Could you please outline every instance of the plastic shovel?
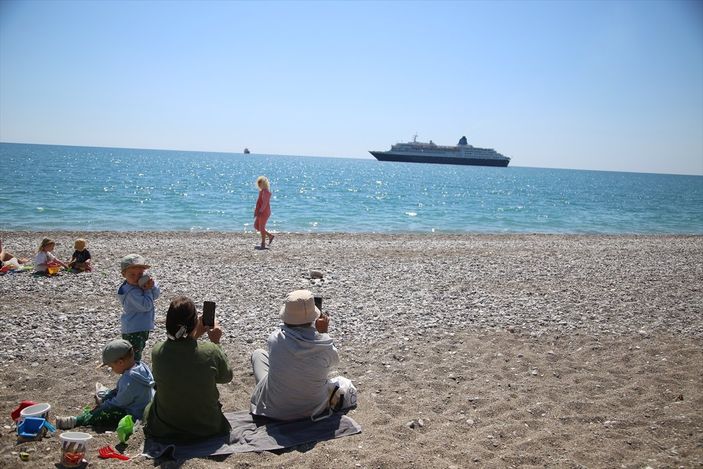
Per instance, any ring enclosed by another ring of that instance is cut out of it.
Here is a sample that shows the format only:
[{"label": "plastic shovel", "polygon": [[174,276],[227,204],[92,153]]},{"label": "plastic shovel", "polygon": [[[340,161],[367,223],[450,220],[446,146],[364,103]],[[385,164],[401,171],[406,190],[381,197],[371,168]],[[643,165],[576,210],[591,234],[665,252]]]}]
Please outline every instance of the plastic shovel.
[{"label": "plastic shovel", "polygon": [[125,461],[130,459],[128,456],[118,452],[113,448],[108,445],[103,447],[99,448],[98,453],[100,458],[107,459],[111,459],[109,458],[123,460]]}]

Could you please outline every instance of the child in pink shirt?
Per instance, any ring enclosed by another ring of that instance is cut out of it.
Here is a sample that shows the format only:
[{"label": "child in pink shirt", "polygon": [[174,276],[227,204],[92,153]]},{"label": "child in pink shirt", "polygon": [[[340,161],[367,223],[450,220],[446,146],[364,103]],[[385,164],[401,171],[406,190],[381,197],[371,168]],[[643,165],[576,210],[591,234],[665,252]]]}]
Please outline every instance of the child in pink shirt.
[{"label": "child in pink shirt", "polygon": [[261,249],[265,249],[266,245],[265,240],[268,235],[269,247],[274,237],[275,236],[266,230],[266,223],[271,214],[270,203],[271,193],[268,179],[264,176],[257,177],[257,186],[259,190],[259,194],[254,213],[254,228],[261,233]]}]

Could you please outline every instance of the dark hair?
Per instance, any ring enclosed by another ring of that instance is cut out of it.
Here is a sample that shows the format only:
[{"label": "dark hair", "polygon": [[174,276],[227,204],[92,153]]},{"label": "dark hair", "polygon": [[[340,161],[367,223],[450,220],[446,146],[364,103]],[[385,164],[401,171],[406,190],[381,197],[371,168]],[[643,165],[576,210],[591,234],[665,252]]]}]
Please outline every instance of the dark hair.
[{"label": "dark hair", "polygon": [[167,311],[166,322],[167,336],[172,340],[177,340],[187,338],[197,325],[197,313],[195,305],[192,300],[184,296],[179,296],[172,300]]}]

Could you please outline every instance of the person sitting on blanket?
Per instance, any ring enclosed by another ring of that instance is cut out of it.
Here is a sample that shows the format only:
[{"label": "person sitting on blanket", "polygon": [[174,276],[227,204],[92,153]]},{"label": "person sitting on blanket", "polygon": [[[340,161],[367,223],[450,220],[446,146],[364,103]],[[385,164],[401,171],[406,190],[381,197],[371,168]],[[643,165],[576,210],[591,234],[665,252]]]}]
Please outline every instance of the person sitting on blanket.
[{"label": "person sitting on blanket", "polygon": [[121,418],[129,414],[135,419],[141,419],[146,406],[151,400],[154,394],[154,381],[150,368],[144,363],[135,361],[134,350],[131,344],[123,339],[117,339],[108,343],[105,347],[102,354],[102,366],[110,366],[113,372],[121,375],[116,388],[96,398],[98,405],[90,411],[85,411],[82,415],[61,417],[57,415],[56,426],[60,429],[69,429],[78,426],[91,426],[115,430]]},{"label": "person sitting on blanket", "polygon": [[339,362],[338,353],[332,339],[328,334],[329,316],[321,314],[320,310],[315,306],[313,294],[307,290],[299,290],[289,293],[281,310],[283,325],[276,329],[268,338],[268,352],[261,349],[255,350],[251,357],[256,386],[251,397],[250,410],[252,414],[280,420],[294,420],[314,417],[327,410],[329,397],[327,382],[329,373]]},{"label": "person sitting on blanket", "polygon": [[[189,298],[180,296],[171,301],[166,318],[167,340],[157,343],[152,350],[152,364],[156,385],[156,395],[144,412],[144,430],[145,436],[171,442],[192,442],[230,433],[230,424],[222,412],[217,385],[230,382],[234,376],[227,358],[219,344],[223,333],[217,323],[211,328],[206,328],[198,316],[195,305]],[[210,342],[197,341],[206,331]]]}]

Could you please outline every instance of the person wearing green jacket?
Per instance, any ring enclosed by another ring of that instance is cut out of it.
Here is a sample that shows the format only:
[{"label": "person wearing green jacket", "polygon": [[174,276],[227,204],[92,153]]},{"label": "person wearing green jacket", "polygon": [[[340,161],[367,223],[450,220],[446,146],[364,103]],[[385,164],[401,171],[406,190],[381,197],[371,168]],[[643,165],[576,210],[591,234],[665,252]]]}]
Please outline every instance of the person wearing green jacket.
[{"label": "person wearing green jacket", "polygon": [[[152,371],[157,386],[154,398],[144,411],[144,431],[147,437],[173,442],[192,442],[230,433],[230,424],[222,412],[217,385],[230,382],[234,376],[227,358],[219,343],[223,332],[217,324],[211,328],[204,327],[192,300],[186,297],[177,297],[170,304],[166,318],[167,340],[157,343],[152,350]],[[206,333],[210,341],[197,340]]]}]

